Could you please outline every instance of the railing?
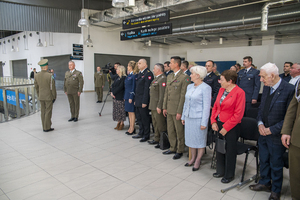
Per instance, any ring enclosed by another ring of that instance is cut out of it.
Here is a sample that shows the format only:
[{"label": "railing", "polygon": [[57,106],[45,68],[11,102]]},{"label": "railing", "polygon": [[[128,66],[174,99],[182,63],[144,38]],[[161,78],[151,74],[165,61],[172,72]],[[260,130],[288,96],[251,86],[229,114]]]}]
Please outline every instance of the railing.
[{"label": "railing", "polygon": [[4,77],[0,77],[0,122],[3,122],[24,116],[27,116],[40,110],[40,104],[37,99],[36,92],[34,87],[33,80],[24,79],[18,78]]}]

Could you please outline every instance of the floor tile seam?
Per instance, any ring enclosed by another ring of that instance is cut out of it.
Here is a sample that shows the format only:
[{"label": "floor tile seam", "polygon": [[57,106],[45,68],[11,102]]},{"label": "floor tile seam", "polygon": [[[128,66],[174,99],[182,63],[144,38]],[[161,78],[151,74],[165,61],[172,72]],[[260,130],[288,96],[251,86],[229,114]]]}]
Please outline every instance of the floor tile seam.
[{"label": "floor tile seam", "polygon": [[114,189],[124,183],[120,183],[118,184],[114,187],[102,193],[91,199],[92,200],[93,200],[102,195],[112,190],[114,190]]},{"label": "floor tile seam", "polygon": [[1,196],[0,194],[0,198],[2,196],[6,196],[8,200],[9,199],[10,199],[7,195],[2,189],[1,187],[0,190],[1,190],[3,194]]},{"label": "floor tile seam", "polygon": [[198,192],[194,192],[196,193],[192,195],[189,199],[192,199],[199,191],[203,189],[204,186],[202,186],[196,191]]}]

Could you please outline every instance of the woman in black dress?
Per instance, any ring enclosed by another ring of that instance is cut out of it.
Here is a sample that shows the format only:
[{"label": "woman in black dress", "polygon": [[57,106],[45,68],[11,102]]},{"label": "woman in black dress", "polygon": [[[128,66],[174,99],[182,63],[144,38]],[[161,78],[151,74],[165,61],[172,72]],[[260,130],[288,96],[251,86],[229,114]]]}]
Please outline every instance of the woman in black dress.
[{"label": "woman in black dress", "polygon": [[111,95],[113,99],[113,120],[118,122],[117,127],[116,125],[115,129],[120,130],[122,130],[124,126],[124,122],[126,119],[125,107],[124,100],[124,96],[125,86],[124,82],[126,77],[125,71],[125,67],[121,65],[120,64],[117,68],[116,72],[118,76],[114,81],[113,85],[112,83],[112,88]]}]

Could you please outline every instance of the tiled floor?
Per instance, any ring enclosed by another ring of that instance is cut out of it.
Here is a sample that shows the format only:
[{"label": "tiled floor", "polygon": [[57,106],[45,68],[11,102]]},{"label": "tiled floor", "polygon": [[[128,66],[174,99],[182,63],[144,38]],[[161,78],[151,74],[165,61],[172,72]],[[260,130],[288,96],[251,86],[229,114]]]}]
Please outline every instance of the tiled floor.
[{"label": "tiled floor", "polygon": [[[54,106],[52,121],[55,131],[45,134],[42,130],[39,113],[16,120],[0,124],[0,200],[10,199],[14,200],[29,199],[43,200],[50,199],[72,200],[93,199],[98,200],[119,199],[137,200],[156,199],[166,200],[187,199],[196,200],[200,199],[217,200],[256,199],[254,200],[268,199],[269,194],[264,192],[254,192],[245,187],[239,190],[233,189],[226,193],[221,193],[220,190],[237,183],[241,175],[244,156],[238,157],[235,181],[227,185],[220,183],[220,179],[216,179],[211,176],[214,171],[210,167],[211,156],[212,152],[208,149],[208,153],[204,156],[200,170],[195,172],[188,168],[183,166],[189,159],[185,156],[178,160],[173,160],[171,156],[162,155],[162,151],[156,149],[152,146],[133,139],[122,131],[114,130],[116,123],[112,121],[112,104],[110,99],[106,104],[100,118],[98,114],[103,104],[96,104],[95,93],[82,93],[81,100],[80,117],[77,123],[67,121],[70,117],[67,97],[60,91]],[[288,172],[285,168],[282,195],[282,199],[291,199],[290,194],[288,176]],[[255,171],[255,162],[251,154],[246,177],[252,177]]]}]

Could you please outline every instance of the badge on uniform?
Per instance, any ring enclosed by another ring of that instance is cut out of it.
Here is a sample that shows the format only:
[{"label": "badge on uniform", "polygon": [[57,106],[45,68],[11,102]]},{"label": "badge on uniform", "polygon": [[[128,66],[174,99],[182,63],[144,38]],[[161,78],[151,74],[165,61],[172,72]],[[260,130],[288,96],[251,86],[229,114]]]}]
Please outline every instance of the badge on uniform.
[{"label": "badge on uniform", "polygon": [[162,83],[162,86],[165,87],[166,85],[166,83]]},{"label": "badge on uniform", "polygon": [[141,77],[144,78],[144,76]]},{"label": "badge on uniform", "polygon": [[74,74],[72,75],[76,77],[76,74]]},{"label": "badge on uniform", "polygon": [[148,79],[151,80],[153,78],[150,76],[148,76]]},{"label": "badge on uniform", "polygon": [[189,78],[188,79],[187,77],[186,82],[189,82]]}]

